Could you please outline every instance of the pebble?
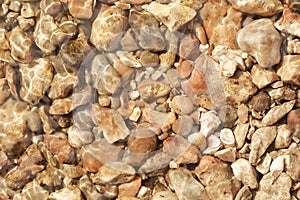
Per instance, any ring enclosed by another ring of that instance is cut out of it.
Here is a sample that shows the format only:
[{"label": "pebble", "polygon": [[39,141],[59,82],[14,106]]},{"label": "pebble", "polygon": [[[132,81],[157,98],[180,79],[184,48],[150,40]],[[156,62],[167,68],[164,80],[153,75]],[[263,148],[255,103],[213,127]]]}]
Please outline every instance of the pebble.
[{"label": "pebble", "polygon": [[158,143],[156,134],[148,128],[140,127],[137,128],[131,131],[129,138],[128,136],[127,144],[128,150],[132,153],[142,154],[146,154],[156,150],[157,144]]},{"label": "pebble", "polygon": [[241,50],[249,54],[255,58],[258,63],[260,67],[266,68],[270,68],[274,65],[279,63],[281,58],[280,53],[280,47],[282,42],[282,38],[279,32],[275,28],[271,19],[262,18],[262,19],[255,20],[244,27],[237,33],[237,43]]},{"label": "pebble", "polygon": [[176,194],[172,192],[168,191],[159,191],[161,192],[156,192],[153,196],[152,200],[178,200],[178,198]]},{"label": "pebble", "polygon": [[283,60],[277,72],[277,75],[280,76],[281,80],[284,82],[300,85],[300,79],[299,81],[300,71],[300,67],[299,63],[300,57],[299,55],[287,55],[283,57]]},{"label": "pebble", "polygon": [[45,143],[49,149],[52,153],[52,154],[56,156],[59,163],[70,163],[74,162],[75,156],[75,152],[73,148],[70,145],[67,139],[61,137],[57,134],[58,135],[45,135]]},{"label": "pebble", "polygon": [[136,178],[131,181],[131,182],[120,184],[118,187],[118,197],[126,196],[130,196],[132,197],[136,196],[138,192],[141,187],[142,183],[142,181],[141,177],[136,177]]},{"label": "pebble", "polygon": [[21,200],[25,199],[40,200],[47,200],[49,197],[49,192],[46,190],[35,181],[32,181],[24,186],[21,193],[17,194],[12,198],[15,200]]},{"label": "pebble", "polygon": [[159,4],[161,3],[152,2],[146,6],[142,7],[146,10],[151,13],[156,17],[166,26],[172,31],[176,31],[177,30],[182,26],[192,20],[196,15],[196,11],[190,8],[179,3]]},{"label": "pebble", "polygon": [[193,68],[193,64],[192,61],[188,60],[183,60],[185,61],[182,61],[178,67],[176,69],[179,73],[182,78],[186,78],[190,76],[191,73]]},{"label": "pebble", "polygon": [[135,37],[134,37],[132,29],[128,29],[124,34],[120,42],[121,44],[122,50],[127,51],[134,51],[139,49],[140,48],[135,40]]},{"label": "pebble", "polygon": [[147,173],[154,172],[154,171],[162,169],[168,166],[170,161],[171,161],[171,157],[166,153],[161,151],[157,151],[152,157],[148,158],[145,162],[138,170],[138,172],[145,173]]},{"label": "pebble", "polygon": [[92,132],[90,131],[86,131],[78,129],[76,126],[72,126],[68,129],[67,134],[68,132],[68,140],[71,146],[75,148],[79,148],[85,145],[92,143],[94,139],[94,136]]},{"label": "pebble", "polygon": [[172,129],[176,134],[181,135],[189,135],[193,127],[194,123],[194,122],[191,116],[189,115],[183,115],[179,117],[178,116],[178,120],[177,118],[172,125]]},{"label": "pebble", "polygon": [[274,70],[264,69],[258,66],[259,65],[254,65],[252,69],[251,70],[251,74],[253,83],[260,89],[261,89],[274,82],[279,80],[279,78]]},{"label": "pebble", "polygon": [[219,159],[212,156],[205,156],[201,158],[201,159],[198,166],[195,169],[195,173],[198,178],[203,185],[206,186],[211,186],[223,181],[231,179],[233,175],[230,166],[224,162],[223,162]]},{"label": "pebble", "polygon": [[268,1],[260,0],[252,0],[248,1],[238,0],[229,0],[229,1],[232,5],[234,9],[241,11],[248,14],[253,14],[265,17],[274,15],[282,11],[283,10],[283,6],[281,2],[278,0],[266,0]]},{"label": "pebble", "polygon": [[268,147],[271,145],[275,138],[277,134],[277,130],[276,126],[267,126],[269,127],[265,127],[257,129],[254,133],[251,139],[251,149],[249,157],[249,160],[251,164],[255,164],[259,161],[260,157],[264,154]]},{"label": "pebble", "polygon": [[154,99],[165,96],[169,94],[171,90],[169,86],[168,85],[163,83],[164,82],[150,80],[146,80],[142,82],[141,82],[138,87],[139,95],[140,93],[141,98],[147,101],[151,101]]},{"label": "pebble", "polygon": [[187,59],[193,61],[200,55],[199,44],[195,40],[188,37],[184,37],[180,42],[179,49],[179,56],[183,58],[183,59]]},{"label": "pebble", "polygon": [[234,135],[231,129],[225,128],[221,130],[220,133],[220,139],[223,144],[224,145],[226,146],[224,147],[231,147],[235,145],[235,140]]},{"label": "pebble", "polygon": [[253,198],[251,191],[248,186],[243,186],[238,192],[236,195],[235,200],[252,200],[252,196]]},{"label": "pebble", "polygon": [[40,3],[40,7],[43,12],[49,15],[55,16],[61,11],[62,7],[62,2],[58,0],[42,0]]},{"label": "pebble", "polygon": [[213,134],[216,129],[221,125],[221,121],[217,115],[218,114],[214,111],[208,111],[208,112],[201,114],[200,123],[201,126],[200,133],[206,137],[207,137],[212,134]]},{"label": "pebble", "polygon": [[159,129],[163,132],[167,132],[170,128],[171,130],[172,125],[176,119],[175,113],[171,112],[166,112],[168,113],[156,111],[149,108],[146,108],[142,110],[143,117],[145,117],[145,121],[151,124],[152,126],[153,127]]},{"label": "pebble", "polygon": [[214,156],[225,162],[234,162],[236,161],[237,153],[235,148],[230,147],[228,148],[227,148],[220,150],[215,153],[214,152]]},{"label": "pebble", "polygon": [[97,104],[93,104],[92,109],[93,114],[94,112],[94,117],[93,115],[94,120],[99,126],[103,131],[103,134],[105,138],[109,143],[113,143],[119,140],[124,139],[128,136],[130,132],[127,126],[126,125],[124,120],[120,114],[116,111],[112,109],[101,107]]},{"label": "pebble", "polygon": [[111,51],[116,50],[119,46],[119,42],[125,29],[127,24],[127,20],[125,11],[115,6],[107,7],[109,6],[102,6],[101,9],[98,14],[92,25],[90,40],[95,46],[99,51],[105,50],[106,51]]},{"label": "pebble", "polygon": [[74,107],[73,105],[72,98],[68,97],[67,98],[59,99],[55,99],[52,103],[49,109],[49,114],[54,115],[63,115],[68,114],[72,111]]},{"label": "pebble", "polygon": [[270,164],[271,166],[272,159],[269,153],[266,153],[262,158],[260,162],[257,164],[256,169],[258,172],[264,175],[268,173],[270,169]]},{"label": "pebble", "polygon": [[273,182],[272,177],[270,173],[269,173],[265,175],[264,175],[260,181],[258,190],[253,199],[256,200],[262,199],[271,198],[286,200],[290,200],[291,198],[290,190],[292,185],[292,181],[290,177],[285,173],[281,173],[277,180]]},{"label": "pebble", "polygon": [[300,137],[300,109],[295,109],[297,110],[293,110],[289,112],[287,119],[287,124],[288,128],[293,135],[297,137]]},{"label": "pebble", "polygon": [[159,63],[159,56],[156,54],[152,52],[145,50],[147,51],[143,51],[140,56],[140,60],[141,64],[145,67],[154,67],[158,65]]},{"label": "pebble", "polygon": [[23,3],[22,6],[21,11],[21,15],[25,18],[30,18],[35,16],[35,9],[34,4],[27,3]]},{"label": "pebble", "polygon": [[283,156],[279,156],[275,158],[272,162],[270,166],[270,173],[272,177],[272,182],[274,182],[284,170],[284,168],[285,158]]},{"label": "pebble", "polygon": [[38,58],[33,62],[29,64],[24,65],[26,64],[20,66],[20,70],[22,79],[20,91],[20,97],[27,102],[32,105],[35,105],[39,103],[40,99],[42,99],[45,93],[48,89],[50,87],[53,76],[53,68],[50,62],[47,58]]},{"label": "pebble", "polygon": [[200,153],[199,149],[195,146],[189,143],[186,139],[181,136],[177,135],[173,136],[170,136],[164,140],[163,145],[163,151],[167,153],[169,156],[173,158],[177,164],[185,164],[198,163],[199,161],[199,157]]},{"label": "pebble", "polygon": [[212,52],[212,58],[213,58],[219,62],[219,63],[218,67],[221,72],[223,76],[230,77],[234,76],[235,72],[236,72],[237,68],[244,69],[245,67],[244,61],[246,56],[247,55],[240,50],[238,50],[232,49],[227,46],[220,45],[216,45]]},{"label": "pebble", "polygon": [[238,122],[243,123],[247,123],[248,121],[249,115],[248,117],[249,111],[249,110],[248,106],[244,104],[240,104],[237,111],[238,118]]},{"label": "pebble", "polygon": [[229,200],[234,198],[239,190],[241,186],[241,183],[237,180],[234,178],[230,180],[224,180],[226,181],[219,182],[214,185],[208,186],[206,188],[208,195],[210,199],[223,200]]},{"label": "pebble", "polygon": [[263,127],[264,126],[269,126],[274,124],[282,118],[288,113],[290,112],[295,104],[295,99],[294,101],[290,101],[282,104],[282,105],[275,106],[270,109],[267,113],[262,120]]},{"label": "pebble", "polygon": [[293,39],[290,37],[288,37],[287,50],[288,54],[300,54],[300,43],[299,39],[295,38],[297,39]]},{"label": "pebble", "polygon": [[[292,136],[293,132],[289,130],[288,125],[284,124],[280,125],[279,125],[277,129],[277,135],[275,141],[275,148],[277,149],[286,148],[290,145],[292,140]],[[300,117],[296,118],[299,119],[299,118]],[[296,133],[295,135],[297,135]]]},{"label": "pebble", "polygon": [[83,175],[79,180],[78,183],[78,187],[84,195],[84,197],[88,200],[100,199],[103,198],[103,195],[98,192],[95,186],[91,181],[87,175]]},{"label": "pebble", "polygon": [[8,38],[11,50],[11,55],[13,59],[19,62],[24,63],[29,63],[33,60],[34,54],[33,42],[28,33],[23,31],[20,27],[16,26],[10,33],[10,35]]},{"label": "pebble", "polygon": [[83,198],[81,194],[81,191],[75,186],[69,186],[54,192],[49,195],[49,199],[58,200],[62,199],[71,200],[75,200],[73,199],[79,200],[83,200]]},{"label": "pebble", "polygon": [[111,163],[101,166],[96,174],[91,174],[91,179],[94,184],[111,184],[109,185],[126,183],[132,181],[135,177],[135,170],[132,166],[119,162],[111,162]]},{"label": "pebble", "polygon": [[70,0],[68,3],[68,8],[71,15],[76,18],[88,19],[92,17],[93,11],[94,1],[92,0]]},{"label": "pebble", "polygon": [[293,12],[291,9],[287,8],[285,8],[281,17],[278,21],[275,22],[274,26],[279,30],[283,32],[288,33],[292,35],[297,36],[299,37],[300,35],[299,26],[300,28],[299,18],[300,20],[300,14],[298,13]]},{"label": "pebble", "polygon": [[[211,45],[216,46],[220,45],[225,46],[231,49],[237,49],[238,47],[236,39],[237,34],[240,29],[240,24],[242,20],[242,13],[235,9],[231,8],[230,7],[227,11],[226,15],[215,27],[211,37],[209,39]],[[229,33],[230,31],[230,34],[226,34]]]},{"label": "pebble", "polygon": [[131,10],[129,15],[128,22],[132,29],[131,29],[135,35],[135,39],[140,42],[138,42],[139,46],[146,50],[155,51],[153,52],[165,50],[166,44],[166,42],[164,38],[162,33],[159,28],[159,23],[156,19],[151,13],[147,12],[140,12],[135,10]]},{"label": "pebble", "polygon": [[255,85],[252,82],[250,73],[247,72],[237,71],[235,76],[231,78],[225,78],[224,83],[224,91],[226,99],[230,105],[232,105],[236,107],[240,104],[242,103],[246,103],[250,97],[256,93],[257,89]]},{"label": "pebble", "polygon": [[51,99],[63,98],[67,96],[71,90],[76,87],[78,83],[78,79],[76,75],[75,74],[63,73],[58,73],[54,75],[48,95]]},{"label": "pebble", "polygon": [[264,113],[265,111],[270,109],[271,104],[271,100],[270,96],[266,93],[262,91],[257,94],[253,96],[249,103],[250,108],[260,113]]},{"label": "pebble", "polygon": [[171,109],[176,113],[180,115],[186,115],[192,113],[194,108],[192,101],[187,97],[185,96],[174,96],[170,104]]},{"label": "pebble", "polygon": [[251,188],[252,189],[254,189],[258,187],[257,174],[256,170],[255,169],[250,163],[248,160],[241,158],[232,163],[231,166],[234,176],[242,182],[244,186],[247,186]]},{"label": "pebble", "polygon": [[178,199],[201,199],[208,198],[204,186],[195,179],[190,171],[184,168],[179,168],[177,169],[173,169],[169,170],[166,176],[166,180],[167,180],[171,188],[173,188],[175,192],[178,197]]}]

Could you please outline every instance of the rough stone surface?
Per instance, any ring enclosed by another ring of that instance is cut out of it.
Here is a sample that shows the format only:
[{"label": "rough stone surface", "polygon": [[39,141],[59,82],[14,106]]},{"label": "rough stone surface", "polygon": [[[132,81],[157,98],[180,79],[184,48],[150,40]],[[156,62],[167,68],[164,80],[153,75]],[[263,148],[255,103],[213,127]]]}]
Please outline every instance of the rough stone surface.
[{"label": "rough stone surface", "polygon": [[239,31],[237,35],[237,41],[238,45],[244,52],[248,53],[255,58],[259,65],[264,68],[270,68],[274,65],[279,63],[280,59],[280,47],[282,42],[282,38],[278,31],[275,28],[272,20],[268,19],[258,19],[250,23]]},{"label": "rough stone surface", "polygon": [[288,56],[284,56],[283,59],[282,63],[277,73],[281,78],[281,79],[283,82],[292,83],[298,85],[300,85],[300,78],[299,80],[300,74],[300,67],[299,60],[300,56],[298,55],[286,55]]},{"label": "rough stone surface", "polygon": [[167,5],[154,2],[152,2],[144,8],[149,12],[156,16],[159,20],[171,30],[173,31],[179,29],[180,27],[188,22],[194,18],[196,14],[196,12],[192,9],[178,3],[171,3],[167,4]]},{"label": "rough stone surface", "polygon": [[95,45],[98,50],[106,50],[110,51],[115,50],[117,49],[120,43],[120,40],[126,27],[127,23],[125,11],[124,11],[120,9],[115,6],[107,7],[108,6],[103,6],[99,12],[98,16],[97,17],[94,21],[92,27],[90,41]]},{"label": "rough stone surface", "polygon": [[275,72],[276,71],[265,69],[262,68],[257,65],[254,65],[251,71],[252,80],[253,82],[259,89],[263,88],[268,85],[278,80],[278,77]]},{"label": "rough stone surface", "polygon": [[248,1],[240,0],[230,0],[228,1],[232,4],[233,8],[246,13],[249,14],[254,14],[262,16],[271,16],[280,12],[283,10],[283,6],[281,2],[278,0],[266,0],[268,1],[260,0],[252,0]]},{"label": "rough stone surface", "polygon": [[168,181],[170,185],[175,191],[175,192],[178,197],[178,199],[198,199],[207,198],[207,194],[206,191],[201,183],[200,183],[192,176],[191,172],[183,168],[179,168],[174,170],[169,170],[166,176],[166,178]]},{"label": "rough stone surface", "polygon": [[264,154],[266,150],[271,144],[275,138],[277,134],[277,130],[276,126],[268,126],[270,127],[265,127],[257,129],[254,133],[251,139],[251,149],[249,157],[249,160],[251,164],[256,164],[260,157]]},{"label": "rough stone surface", "polygon": [[230,165],[233,171],[234,176],[238,178],[243,184],[245,186],[247,186],[251,188],[252,189],[254,189],[258,187],[257,176],[257,174],[254,167],[252,166],[248,160],[242,158],[240,159],[239,159]]},{"label": "rough stone surface", "polygon": [[93,6],[93,0],[71,0],[68,4],[68,8],[72,16],[76,17],[77,18],[82,18],[87,19],[91,18],[93,13],[92,14]]},{"label": "rough stone surface", "polygon": [[300,15],[297,13],[292,12],[292,10],[288,8],[285,8],[281,17],[277,22],[276,20],[275,27],[278,29],[283,32],[288,33],[295,36],[300,36],[299,27],[300,27],[299,18],[300,20]]}]

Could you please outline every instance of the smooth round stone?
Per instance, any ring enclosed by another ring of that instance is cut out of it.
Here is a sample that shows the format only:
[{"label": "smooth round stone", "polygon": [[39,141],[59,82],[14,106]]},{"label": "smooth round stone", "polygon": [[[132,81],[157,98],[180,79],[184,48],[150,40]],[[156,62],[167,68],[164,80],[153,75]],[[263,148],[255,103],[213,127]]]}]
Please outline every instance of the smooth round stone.
[{"label": "smooth round stone", "polygon": [[193,104],[191,100],[188,97],[184,96],[180,96],[178,95],[173,98],[171,102],[171,107],[174,111],[176,113],[180,115],[184,115],[192,113],[193,109]]}]

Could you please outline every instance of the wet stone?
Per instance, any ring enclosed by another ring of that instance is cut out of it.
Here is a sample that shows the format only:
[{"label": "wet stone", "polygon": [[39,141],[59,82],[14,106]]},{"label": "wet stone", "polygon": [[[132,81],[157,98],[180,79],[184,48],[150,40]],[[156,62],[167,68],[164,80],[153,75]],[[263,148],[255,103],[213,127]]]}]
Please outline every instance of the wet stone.
[{"label": "wet stone", "polygon": [[8,38],[11,49],[11,55],[15,60],[20,62],[23,63],[28,63],[31,61],[32,61],[34,54],[33,46],[33,42],[29,36],[28,33],[24,32],[21,28],[17,26],[11,32],[9,38]]},{"label": "wet stone", "polygon": [[238,32],[237,37],[237,42],[242,51],[248,53],[255,58],[259,65],[264,68],[270,68],[274,65],[279,63],[280,59],[280,46],[282,42],[282,38],[279,32],[275,28],[271,19],[259,19],[253,21],[244,27]]},{"label": "wet stone", "polygon": [[57,0],[43,0],[40,2],[40,6],[41,10],[42,10],[47,14],[54,16],[58,14],[61,10],[62,9],[62,5],[61,1]]},{"label": "wet stone", "polygon": [[135,10],[131,10],[129,16],[128,20],[133,32],[135,35],[139,45],[140,46],[144,49],[154,51],[160,51],[165,50],[165,44],[166,46],[165,40],[162,33],[159,28],[159,23],[156,19],[151,13],[147,12],[140,12]]},{"label": "wet stone", "polygon": [[49,195],[49,199],[57,200],[62,199],[71,200],[75,199],[77,200],[81,200],[83,199],[81,193],[81,191],[75,186],[69,186],[54,192]]},{"label": "wet stone", "polygon": [[93,13],[92,14],[93,6],[93,0],[70,0],[68,3],[68,8],[72,16],[77,17],[75,18],[80,18],[87,19],[91,18]]},{"label": "wet stone", "polygon": [[135,170],[132,166],[119,162],[111,162],[113,163],[109,163],[106,165],[101,166],[96,174],[93,174],[91,178],[93,183],[100,184],[119,184],[128,182],[132,181],[135,177]]},{"label": "wet stone", "polygon": [[95,45],[98,50],[104,50],[109,51],[116,50],[120,44],[120,40],[122,36],[127,24],[126,12],[120,9],[115,6],[107,7],[108,6],[103,6],[99,12],[98,16],[97,17],[94,21],[92,27],[90,41]]}]

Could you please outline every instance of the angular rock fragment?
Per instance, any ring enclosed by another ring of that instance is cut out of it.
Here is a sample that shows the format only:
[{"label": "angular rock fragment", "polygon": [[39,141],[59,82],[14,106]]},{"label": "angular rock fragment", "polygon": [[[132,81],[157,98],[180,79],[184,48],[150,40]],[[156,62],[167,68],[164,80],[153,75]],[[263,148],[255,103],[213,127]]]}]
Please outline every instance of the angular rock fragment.
[{"label": "angular rock fragment", "polygon": [[252,167],[252,166],[248,160],[241,158],[239,159],[230,165],[233,171],[234,176],[238,178],[243,184],[245,186],[247,186],[251,188],[252,189],[254,189],[258,187],[257,176],[257,174],[254,167]]},{"label": "angular rock fragment", "polygon": [[286,200],[290,200],[291,198],[290,191],[292,183],[292,181],[290,177],[285,173],[281,173],[277,180],[273,182],[272,177],[270,173],[266,174],[266,176],[265,174],[259,183],[259,187],[257,192],[254,197],[254,200],[264,199],[271,198]]},{"label": "angular rock fragment", "polygon": [[74,74],[64,73],[58,73],[54,75],[51,85],[48,95],[51,99],[63,98],[67,96],[72,89],[76,86],[78,82],[78,78]]},{"label": "angular rock fragment", "polygon": [[297,137],[300,138],[300,109],[295,109],[297,110],[293,110],[289,112],[287,119],[287,125],[292,134]]},{"label": "angular rock fragment", "polygon": [[99,50],[112,51],[117,49],[120,43],[120,40],[122,36],[127,24],[126,12],[120,9],[115,6],[107,7],[109,6],[102,6],[97,17],[94,21],[92,27],[91,33],[90,40],[96,47]]},{"label": "angular rock fragment", "polygon": [[62,7],[62,2],[58,0],[42,0],[40,3],[40,7],[43,12],[50,15],[55,16],[61,11]]},{"label": "angular rock fragment", "polygon": [[120,114],[116,111],[112,109],[100,107],[99,105],[95,104],[93,104],[92,108],[94,115],[94,117],[93,115],[95,121],[103,131],[104,136],[106,140],[110,143],[113,143],[121,139],[125,139],[129,134],[130,132],[125,123],[124,120]]},{"label": "angular rock fragment", "polygon": [[300,14],[298,13],[292,12],[292,10],[288,8],[283,9],[283,13],[280,19],[274,24],[277,29],[283,32],[288,33],[292,35],[300,37],[300,33],[299,29],[300,25],[299,18],[300,20]]},{"label": "angular rock fragment", "polygon": [[52,103],[52,104],[49,109],[49,113],[52,115],[62,115],[69,114],[73,109],[73,107],[72,98],[68,97],[67,98],[59,99],[55,99]]},{"label": "angular rock fragment", "polygon": [[100,167],[98,172],[91,177],[93,183],[100,184],[119,184],[128,182],[132,181],[135,177],[135,169],[129,165],[119,162],[113,162],[108,164]]},{"label": "angular rock fragment", "polygon": [[275,72],[276,71],[265,69],[262,68],[257,65],[254,65],[251,71],[252,80],[255,85],[260,89],[261,89],[270,84],[278,80],[279,79]]},{"label": "angular rock fragment", "polygon": [[103,195],[98,192],[95,186],[92,182],[87,175],[85,175],[81,177],[78,183],[78,186],[81,191],[84,195],[87,200],[91,200],[104,198],[103,197]]},{"label": "angular rock fragment", "polygon": [[118,196],[120,197],[123,196],[136,196],[141,186],[142,182],[142,181],[141,177],[137,177],[130,182],[121,184],[118,188],[119,190]]},{"label": "angular rock fragment", "polygon": [[231,148],[226,148],[218,151],[213,155],[215,156],[221,160],[227,162],[235,162],[237,155],[236,155],[237,153],[235,148],[229,147]]},{"label": "angular rock fragment", "polygon": [[221,200],[229,200],[234,198],[239,190],[241,186],[241,184],[238,180],[234,178],[234,179],[222,181],[215,184],[216,185],[207,186],[206,189],[208,195],[210,199]]},{"label": "angular rock fragment", "polygon": [[75,199],[82,200],[83,200],[83,198],[81,194],[81,191],[75,186],[69,186],[54,192],[49,195],[49,199],[58,200],[62,199],[71,200]]},{"label": "angular rock fragment", "polygon": [[29,199],[34,200],[47,200],[49,196],[49,192],[46,190],[35,181],[32,181],[24,186],[21,193],[14,196],[14,199],[17,200]]},{"label": "angular rock fragment", "polygon": [[[292,135],[293,133],[290,129],[289,131],[288,125],[284,124],[278,126],[276,139],[275,140],[275,148],[279,149],[283,148],[287,148],[290,144],[292,140]],[[299,119],[300,119],[300,117],[296,118]],[[290,113],[293,112],[292,110]],[[295,135],[297,135],[296,133]]]},{"label": "angular rock fragment", "polygon": [[228,1],[232,4],[233,8],[248,14],[254,14],[266,17],[267,16],[271,16],[276,14],[282,11],[283,10],[283,6],[281,2],[278,0],[252,0],[248,1],[238,0],[230,0]]},{"label": "angular rock fragment", "polygon": [[190,21],[195,17],[196,13],[196,11],[190,8],[185,6],[178,3],[161,4],[155,2],[151,2],[151,3],[143,8],[154,15],[165,25],[172,31],[174,31],[178,29],[185,24]]},{"label": "angular rock fragment", "polygon": [[270,109],[267,113],[262,120],[262,124],[265,126],[269,126],[274,124],[288,113],[291,111],[295,103],[295,101],[290,101],[285,103],[284,103],[281,105],[276,106]]},{"label": "angular rock fragment", "polygon": [[50,62],[47,58],[37,58],[33,63],[21,65],[20,68],[21,75],[22,79],[20,91],[20,97],[27,102],[32,105],[35,105],[39,103],[40,99],[42,99],[45,93],[48,89],[49,88],[52,81],[53,73],[53,68]]},{"label": "angular rock fragment", "polygon": [[145,162],[138,170],[138,172],[143,173],[148,173],[153,172],[157,170],[159,170],[168,166],[170,161],[171,161],[171,157],[166,153],[161,151],[157,151],[152,157],[148,158]]},{"label": "angular rock fragment", "polygon": [[270,127],[265,127],[257,129],[254,133],[251,139],[251,149],[249,157],[249,160],[251,164],[255,164],[259,161],[260,157],[264,154],[266,150],[271,144],[275,138],[277,134],[277,130],[276,126],[268,126]]},{"label": "angular rock fragment", "polygon": [[210,156],[204,156],[200,161],[199,165],[196,167],[195,172],[201,183],[205,186],[211,186],[218,183],[226,180],[230,180],[233,174],[229,165],[223,162],[217,158]]},{"label": "angular rock fragment", "polygon": [[90,131],[86,131],[78,129],[76,126],[73,126],[68,129],[68,140],[71,146],[75,148],[79,148],[85,145],[89,144],[93,141],[94,137],[93,133]]},{"label": "angular rock fragment", "polygon": [[243,186],[238,192],[236,195],[235,200],[252,200],[252,195],[251,191],[248,186]]},{"label": "angular rock fragment", "polygon": [[283,60],[280,67],[277,72],[283,82],[291,83],[293,84],[300,85],[300,55],[287,55],[283,57]]},{"label": "angular rock fragment", "polygon": [[271,19],[261,19],[255,20],[240,30],[237,35],[237,41],[238,45],[242,51],[248,53],[255,58],[259,65],[264,68],[270,68],[274,65],[279,63],[280,59],[280,47],[282,42],[282,38],[279,32],[275,28]]},{"label": "angular rock fragment", "polygon": [[166,46],[165,47],[166,43],[162,33],[159,28],[159,23],[151,13],[147,12],[139,12],[135,10],[131,10],[130,13],[128,20],[133,32],[135,35],[139,45],[140,46],[144,49],[154,51],[160,51],[165,50]]},{"label": "angular rock fragment", "polygon": [[56,156],[59,163],[71,163],[73,162],[75,158],[75,154],[74,150],[70,145],[67,139],[65,138],[63,138],[57,135],[45,135],[45,143],[51,152]]},{"label": "angular rock fragment", "polygon": [[216,114],[217,113],[213,111],[209,111],[207,112],[202,114],[200,120],[201,127],[200,132],[201,133],[206,137],[208,137],[210,135],[220,126],[221,122],[221,121]]},{"label": "angular rock fragment", "polygon": [[68,4],[68,8],[69,10],[71,15],[77,18],[88,19],[92,17],[93,11],[93,0],[70,0]]},{"label": "angular rock fragment", "polygon": [[13,59],[19,62],[24,63],[28,63],[33,60],[34,54],[33,44],[32,40],[27,33],[20,29],[20,27],[16,26],[11,32],[9,38],[8,38],[11,49],[11,55]]},{"label": "angular rock fragment", "polygon": [[173,170],[169,170],[166,176],[166,178],[171,188],[172,187],[175,191],[175,192],[179,199],[201,199],[208,198],[207,195],[206,191],[203,185],[196,180],[192,175],[190,171],[184,168],[180,168]]},{"label": "angular rock fragment", "polygon": [[224,90],[226,98],[228,101],[228,103],[234,106],[238,106],[239,104],[247,102],[247,101],[252,95],[256,93],[257,89],[255,85],[252,82],[250,74],[246,72],[238,71],[234,77],[230,78],[226,78],[224,81]]}]

